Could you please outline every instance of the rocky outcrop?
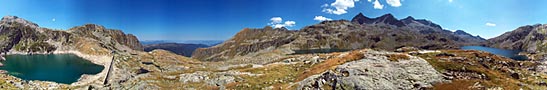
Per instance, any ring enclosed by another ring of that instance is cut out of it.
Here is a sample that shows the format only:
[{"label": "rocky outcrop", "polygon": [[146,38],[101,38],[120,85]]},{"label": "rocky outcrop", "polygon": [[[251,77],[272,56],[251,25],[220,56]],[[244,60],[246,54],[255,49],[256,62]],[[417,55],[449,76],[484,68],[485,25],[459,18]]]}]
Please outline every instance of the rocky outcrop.
[{"label": "rocky outcrop", "polygon": [[547,44],[545,40],[547,36],[547,26],[546,24],[540,25],[542,24],[538,24],[536,25],[529,25],[520,27],[512,31],[508,32],[505,33],[497,37],[488,40],[489,45],[492,47],[507,49],[518,50],[522,50],[531,53],[547,52]]},{"label": "rocky outcrop", "polygon": [[393,90],[397,89],[404,90],[410,90],[423,89],[427,87],[432,87],[433,84],[442,82],[443,80],[442,75],[433,68],[428,62],[421,58],[413,57],[407,60],[391,61],[384,57],[372,56],[365,56],[366,58],[359,60],[347,63],[337,66],[334,71],[328,71],[319,75],[313,76],[306,79],[299,83],[300,84],[299,89],[306,90],[326,89],[329,88],[334,89],[357,90],[365,90],[388,89]]},{"label": "rocky outcrop", "polygon": [[143,47],[135,36],[131,34],[126,34],[124,33],[120,30],[106,29],[105,27],[93,24],[87,24],[82,26],[76,27],[69,29],[70,32],[78,34],[84,36],[93,38],[99,40],[108,40],[107,43],[118,43],[127,46],[132,49],[137,50],[143,50]]},{"label": "rocky outcrop", "polygon": [[16,24],[14,23],[21,24],[23,26],[27,26],[31,28],[37,28],[39,27],[38,24],[33,23],[22,18],[20,18],[16,16],[5,16],[1,19],[3,20],[0,20],[0,24]]},{"label": "rocky outcrop", "polygon": [[14,21],[9,19],[17,18],[14,16],[12,16],[7,18],[3,18],[0,22],[0,47],[1,51],[0,52],[9,52],[10,50],[14,51],[31,52],[50,52],[56,49],[56,47],[54,47],[50,44],[46,42],[50,39],[46,36],[46,33],[44,33],[40,32],[41,28],[36,28],[34,24],[29,24],[28,21],[20,21],[23,19],[18,18]]},{"label": "rocky outcrop", "polygon": [[416,47],[422,49],[453,49],[465,45],[478,45],[486,40],[479,37],[472,36],[462,31],[452,32],[448,30],[444,30],[438,25],[426,20],[417,20],[411,17],[400,20],[396,19],[393,15],[388,14],[375,18],[368,18],[361,13],[353,18],[351,22],[346,20],[340,20],[326,21],[313,25],[304,27],[297,31],[290,31],[282,29],[272,29],[268,27],[261,29],[244,29],[231,39],[214,47],[199,49],[194,52],[193,58],[204,60],[223,60],[230,59],[237,56],[242,56],[263,50],[270,50],[272,46],[275,49],[301,50],[320,49],[344,49],[351,50],[356,49],[371,48],[387,50],[394,50],[401,47]]},{"label": "rocky outcrop", "polygon": [[290,31],[284,28],[273,28],[268,26],[262,29],[250,29],[248,28],[244,29],[235,35],[235,36],[221,44],[208,48],[202,48],[198,49],[193,53],[192,58],[196,58],[201,60],[212,61],[220,61],[230,59],[236,56],[242,56],[253,52],[257,52],[263,49],[271,47],[278,47],[289,43],[293,41],[297,37],[294,31]]},{"label": "rocky outcrop", "polygon": [[155,44],[145,45],[144,47],[144,51],[149,52],[156,49],[161,49],[165,50],[170,51],[179,55],[188,56],[186,57],[191,57],[192,53],[197,49],[200,48],[204,48],[209,47],[209,46],[201,44],[192,44],[174,43],[161,43],[159,44]]}]

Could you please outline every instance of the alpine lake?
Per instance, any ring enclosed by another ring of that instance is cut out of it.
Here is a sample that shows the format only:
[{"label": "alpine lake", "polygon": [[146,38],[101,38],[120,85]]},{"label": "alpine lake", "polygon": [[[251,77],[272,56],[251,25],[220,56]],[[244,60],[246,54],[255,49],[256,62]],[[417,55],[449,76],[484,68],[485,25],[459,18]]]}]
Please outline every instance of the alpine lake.
[{"label": "alpine lake", "polygon": [[494,48],[481,46],[464,46],[460,48],[463,50],[478,50],[487,52],[498,55],[502,56],[516,60],[526,60],[529,58],[525,57],[527,56],[519,55],[520,50],[510,50]]},{"label": "alpine lake", "polygon": [[0,66],[0,70],[8,71],[7,74],[26,80],[52,81],[57,83],[70,84],[78,81],[79,78],[84,74],[88,74],[92,75],[100,73],[104,68],[104,66],[98,65],[84,59],[73,54],[41,54],[39,55],[9,55],[5,56],[6,60],[0,62],[5,65],[1,67]]}]

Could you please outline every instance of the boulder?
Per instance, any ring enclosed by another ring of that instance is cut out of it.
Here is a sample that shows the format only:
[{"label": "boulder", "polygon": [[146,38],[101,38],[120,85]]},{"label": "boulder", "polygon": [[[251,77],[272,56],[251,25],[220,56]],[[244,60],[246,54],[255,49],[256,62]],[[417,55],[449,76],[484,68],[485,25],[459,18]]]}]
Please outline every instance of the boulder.
[{"label": "boulder", "polygon": [[321,88],[325,86],[332,87],[335,89],[366,90],[395,90],[399,89],[406,90],[412,90],[423,89],[431,86],[435,83],[443,82],[444,81],[441,74],[437,71],[423,59],[418,57],[411,56],[409,60],[407,60],[396,62],[392,62],[388,60],[384,57],[380,57],[372,55],[370,55],[363,59],[347,63],[340,65],[338,65],[335,70],[331,71],[327,71],[321,74],[311,76],[298,83],[300,84],[299,89],[306,90],[315,90]]}]

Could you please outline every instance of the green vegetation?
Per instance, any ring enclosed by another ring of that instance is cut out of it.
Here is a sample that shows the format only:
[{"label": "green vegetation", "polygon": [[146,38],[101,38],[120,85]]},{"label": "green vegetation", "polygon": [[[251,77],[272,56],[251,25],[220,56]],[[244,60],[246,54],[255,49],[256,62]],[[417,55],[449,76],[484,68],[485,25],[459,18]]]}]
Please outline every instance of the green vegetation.
[{"label": "green vegetation", "polygon": [[49,44],[45,42],[21,42],[19,43],[14,46],[15,50],[21,51],[25,51],[29,50],[33,52],[48,52],[52,51],[56,49],[54,46]]}]

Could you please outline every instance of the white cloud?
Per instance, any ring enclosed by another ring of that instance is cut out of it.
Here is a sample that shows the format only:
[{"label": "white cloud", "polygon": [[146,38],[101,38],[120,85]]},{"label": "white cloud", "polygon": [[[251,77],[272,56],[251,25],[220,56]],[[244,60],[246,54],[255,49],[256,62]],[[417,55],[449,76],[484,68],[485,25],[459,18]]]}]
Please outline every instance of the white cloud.
[{"label": "white cloud", "polygon": [[267,24],[270,25],[275,28],[290,27],[292,27],[296,25],[296,22],[294,21],[285,21],[283,24],[283,19],[280,17],[272,17],[270,20],[271,22]]},{"label": "white cloud", "polygon": [[283,24],[286,26],[291,27],[295,25],[297,23],[294,21],[287,21]]},{"label": "white cloud", "polygon": [[[337,0],[333,3],[332,3],[322,10],[322,11],[330,14],[334,14],[339,15],[347,13],[346,9],[353,8],[355,6],[355,2],[357,2],[360,0]],[[323,6],[325,6],[324,4]]]},{"label": "white cloud", "polygon": [[328,21],[333,20],[331,18],[327,18],[323,16],[315,16],[314,20],[319,21]]},{"label": "white cloud", "polygon": [[282,22],[282,18],[280,17],[273,17],[270,19],[271,23],[281,23]]},{"label": "white cloud", "polygon": [[496,24],[488,22],[484,25],[491,27],[497,26],[496,25]]},{"label": "white cloud", "polygon": [[448,0],[450,3],[454,1],[452,0]]},{"label": "white cloud", "polygon": [[367,0],[368,2],[372,2],[372,0]]},{"label": "white cloud", "polygon": [[54,18],[51,20],[54,22],[57,20]]},{"label": "white cloud", "polygon": [[379,4],[381,3],[377,0],[375,0],[373,3],[374,10],[375,9],[383,9],[383,6],[385,5]]},{"label": "white cloud", "polygon": [[399,1],[401,0],[386,0],[387,4],[388,4],[393,7],[398,7],[402,6],[401,2]]}]

